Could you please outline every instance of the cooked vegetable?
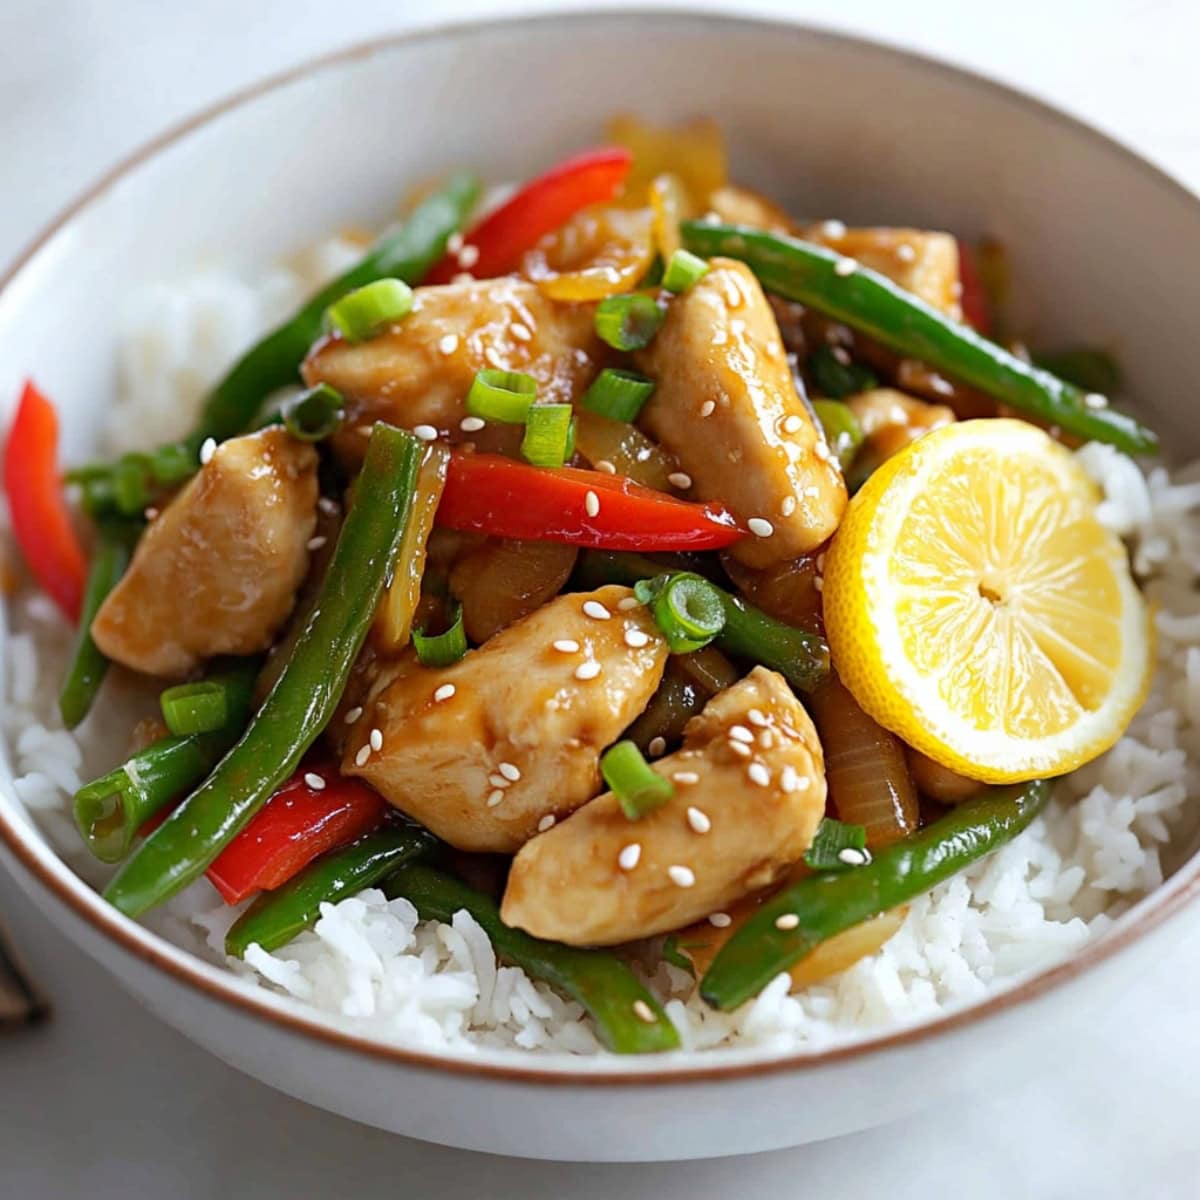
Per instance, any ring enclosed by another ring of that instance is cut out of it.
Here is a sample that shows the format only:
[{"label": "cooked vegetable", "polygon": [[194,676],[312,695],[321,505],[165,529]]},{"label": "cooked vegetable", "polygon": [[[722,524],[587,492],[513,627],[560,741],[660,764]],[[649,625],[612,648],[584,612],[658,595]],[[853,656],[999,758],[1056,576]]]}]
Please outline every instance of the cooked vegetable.
[{"label": "cooked vegetable", "polygon": [[726,160],[724,142],[720,129],[713,120],[700,118],[672,127],[655,126],[634,116],[621,115],[611,120],[606,127],[607,137],[613,142],[626,147],[633,153],[633,165],[626,182],[624,194],[630,204],[643,204],[647,189],[662,175],[669,174],[676,183],[682,215],[698,215],[704,211],[713,192],[726,182]]},{"label": "cooked vegetable", "polygon": [[709,264],[700,258],[683,249],[676,249],[667,261],[661,284],[666,291],[678,294],[686,291],[703,277],[709,270]]},{"label": "cooked vegetable", "polygon": [[804,364],[811,375],[816,392],[821,396],[836,400],[879,386],[877,378],[870,369],[853,361],[844,349],[822,344],[816,348]]},{"label": "cooked vegetable", "polygon": [[953,771],[908,746],[906,752],[909,770],[913,783],[920,794],[940,804],[959,804],[977,795],[986,785]]},{"label": "cooked vegetable", "polygon": [[811,403],[821,425],[826,442],[837,458],[843,472],[847,471],[853,462],[863,441],[863,431],[852,409],[845,404],[835,400],[816,399]]},{"label": "cooked vegetable", "polygon": [[606,344],[617,350],[624,351],[638,350],[648,346],[663,323],[666,313],[653,297],[643,293],[608,296],[597,305],[594,316],[596,332]]},{"label": "cooked vegetable", "polygon": [[[752,606],[742,598],[717,588],[724,610],[725,622],[716,641],[723,651],[736,657],[743,657],[778,671],[795,687],[810,692],[829,672],[829,648],[821,635],[784,624]],[[662,574],[659,565],[638,555],[590,552],[582,560],[582,577],[592,582],[603,581],[633,584]]]},{"label": "cooked vegetable", "polygon": [[237,904],[256,891],[270,891],[287,882],[320,855],[379,828],[389,810],[386,801],[373,790],[356,781],[342,777],[331,767],[302,766],[291,779],[287,780],[210,864],[205,873],[228,904]]},{"label": "cooked vegetable", "polygon": [[[67,476],[100,494],[98,485],[109,483],[123,470],[131,468],[141,473],[147,491],[180,485],[198,468],[200,449],[208,437],[220,442],[248,429],[269,394],[293,382],[313,342],[320,336],[325,310],[340,297],[377,279],[393,278],[413,285],[423,277],[476,202],[480,185],[473,173],[457,172],[438,190],[421,202],[401,226],[384,234],[358,263],[319,291],[287,321],[247,351],[208,396],[195,430],[179,443],[163,447],[148,456],[125,456],[114,464],[91,467]],[[127,513],[140,513],[147,500],[118,506],[114,495],[110,503]]]},{"label": "cooked vegetable", "polygon": [[1107,402],[1025,362],[961,324],[951,320],[879,274],[829,250],[794,239],[741,226],[725,226],[692,221],[682,227],[686,246],[703,256],[726,255],[746,261],[767,289],[785,298],[807,304],[867,334],[901,354],[914,356],[967,382],[1015,408],[1079,436],[1113,444],[1131,455],[1157,451],[1157,436],[1134,419],[1106,406]]},{"label": "cooked vegetable", "polygon": [[632,422],[636,420],[644,404],[654,390],[654,382],[635,372],[605,367],[600,373],[584,395],[581,401],[583,407],[602,417],[621,422]]},{"label": "cooked vegetable", "polygon": [[700,649],[720,635],[725,623],[725,608],[721,592],[705,578],[692,573],[681,572],[638,583],[634,589],[638,599],[649,605],[660,630],[673,654],[684,654]]},{"label": "cooked vegetable", "polygon": [[626,731],[625,736],[647,754],[654,745],[657,757],[670,744],[677,742],[689,720],[701,711],[710,698],[737,681],[739,673],[722,653],[710,645],[693,653],[671,656],[659,687],[644,710]]},{"label": "cooked vegetable", "polygon": [[600,771],[629,822],[637,821],[664,804],[673,796],[675,789],[670,780],[657,773],[648,765],[637,745],[632,740],[622,740],[611,747],[600,757]]},{"label": "cooked vegetable", "polygon": [[350,342],[365,341],[406,316],[412,311],[413,299],[412,289],[400,279],[389,278],[374,281],[345,294],[328,307],[324,315],[324,324]]},{"label": "cooked vegetable", "polygon": [[654,252],[652,232],[653,215],[650,209],[625,209],[610,204],[585,209],[541,241],[525,255],[521,269],[548,297],[565,302],[594,301],[636,287],[650,265]]},{"label": "cooked vegetable", "polygon": [[859,426],[862,444],[849,474],[851,486],[856,490],[881,464],[929,432],[955,421],[955,411],[950,407],[921,400],[891,388],[878,388],[854,395],[847,400],[846,407]]},{"label": "cooked vegetable", "polygon": [[165,689],[160,696],[160,705],[166,725],[171,734],[179,736],[208,733],[224,727],[228,722],[229,709],[226,685],[214,680],[202,680]]},{"label": "cooked vegetable", "polygon": [[97,647],[91,635],[91,622],[105,599],[121,578],[128,564],[134,543],[140,530],[137,525],[114,519],[103,519],[98,526],[78,625],[67,671],[59,698],[59,710],[66,728],[73,729],[87,716],[107,671],[109,660]]},{"label": "cooked vegetable", "polygon": [[79,620],[87,579],[87,563],[74,530],[60,484],[57,458],[58,422],[54,407],[31,381],[26,381],[4,451],[4,484],[14,534],[22,554],[40,587],[49,595],[72,624]]},{"label": "cooked vegetable", "polygon": [[398,871],[383,884],[387,896],[408,898],[423,919],[451,922],[457,912],[464,910],[485,930],[498,957],[571,997],[588,1012],[605,1047],[618,1053],[650,1053],[678,1048],[680,1039],[655,997],[638,982],[631,969],[613,952],[580,950],[537,939],[505,924],[494,901],[450,876],[420,865],[408,864]]},{"label": "cooked vegetable", "polygon": [[249,716],[254,680],[259,665],[256,659],[246,659],[216,670],[209,678],[225,689],[228,719],[221,731],[183,737],[165,737],[137,752],[122,766],[82,787],[74,799],[74,819],[89,850],[103,862],[114,863],[124,857],[142,825],[203,779],[239,737]]},{"label": "cooked vegetable", "polygon": [[345,419],[344,400],[334,388],[322,383],[289,400],[282,406],[280,414],[285,427],[292,436],[302,441],[317,442],[332,436],[339,431]]},{"label": "cooked vegetable", "polygon": [[586,409],[580,409],[576,416],[576,450],[597,470],[628,478],[641,485],[659,491],[668,492],[690,479],[681,475],[675,458],[661,449],[633,424],[606,418]]},{"label": "cooked vegetable", "polygon": [[574,450],[573,410],[570,404],[538,404],[529,409],[520,455],[531,465],[545,467],[561,467]]},{"label": "cooked vegetable", "polygon": [[313,613],[279,679],[244,734],[202,786],[189,796],[139,849],[103,893],[125,915],[136,916],[168,898],[201,874],[295,769],[313,741],[329,722],[367,633],[385,583],[393,571],[408,568],[394,561],[409,518],[421,452],[420,443],[410,435],[380,422],[373,431],[355,495]]},{"label": "cooked vegetable", "polygon": [[752,997],[778,975],[835,935],[915,898],[1014,838],[1033,821],[1048,801],[1052,786],[1044,780],[1017,786],[990,790],[944,815],[926,829],[877,853],[870,863],[850,871],[809,876],[788,887],[767,901],[722,949],[700,983],[701,997],[714,1008],[730,1011]]},{"label": "cooked vegetable", "polygon": [[[957,244],[960,287],[960,305],[964,322],[983,335],[991,335],[991,303],[974,250],[961,240],[957,240]],[[984,252],[989,248],[987,242],[979,248]],[[1064,375],[1059,375],[1071,382],[1079,382]],[[1108,391],[1099,387],[1098,391]],[[1054,374],[1054,368],[1048,367]]]},{"label": "cooked vegetable", "polygon": [[707,549],[729,545],[745,535],[722,505],[689,503],[655,493],[619,477],[572,468],[542,469],[491,454],[453,454],[438,515],[438,523],[448,528],[520,539],[545,539],[586,546],[639,550]]},{"label": "cooked vegetable", "polygon": [[414,629],[412,635],[413,646],[421,665],[429,667],[446,667],[458,661],[467,653],[468,647],[464,626],[462,606],[460,602],[455,607],[450,623],[442,633],[435,635],[426,635],[422,629]]},{"label": "cooked vegetable", "polygon": [[229,929],[225,941],[225,953],[241,958],[252,943],[269,952],[283,945],[319,920],[321,904],[332,904],[377,884],[406,862],[430,852],[437,844],[436,839],[417,826],[392,826],[370,833],[343,847],[321,855],[282,885],[260,895]]},{"label": "cooked vegetable", "polygon": [[805,865],[815,871],[838,870],[861,865],[870,860],[866,851],[866,832],[862,825],[849,824],[826,817],[818,828],[812,844],[804,857]]},{"label": "cooked vegetable", "polygon": [[477,372],[467,396],[466,407],[468,414],[487,420],[519,424],[524,424],[537,395],[537,381],[527,373],[486,368]]}]

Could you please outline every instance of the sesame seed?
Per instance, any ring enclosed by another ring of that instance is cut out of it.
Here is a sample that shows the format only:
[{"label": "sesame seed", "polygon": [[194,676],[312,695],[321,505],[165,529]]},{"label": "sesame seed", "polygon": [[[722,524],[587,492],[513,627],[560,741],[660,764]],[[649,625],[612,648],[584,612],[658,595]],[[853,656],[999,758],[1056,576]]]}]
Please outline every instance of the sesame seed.
[{"label": "sesame seed", "polygon": [[599,514],[600,508],[600,503],[599,498],[595,492],[590,490],[586,493],[585,500],[585,511],[589,517],[595,517]]},{"label": "sesame seed", "polygon": [[798,927],[800,922],[799,916],[793,912],[779,916],[774,923],[776,928],[782,931],[792,930]]},{"label": "sesame seed", "polygon": [[1099,410],[1106,408],[1108,405],[1107,397],[1102,394],[1093,392],[1089,392],[1084,395],[1083,400],[1084,405],[1090,409]]},{"label": "sesame seed", "polygon": [[626,629],[624,636],[624,640],[627,645],[632,648],[641,648],[646,646],[650,640],[649,635],[640,629],[635,627]]},{"label": "sesame seed", "polygon": [[585,615],[596,620],[607,620],[611,618],[611,613],[604,605],[597,601],[593,600],[588,600],[583,603],[582,610]]},{"label": "sesame seed", "polygon": [[621,850],[618,856],[618,865],[622,870],[627,871],[634,869],[640,860],[641,852],[641,847],[639,843],[630,843]]},{"label": "sesame seed", "polygon": [[758,708],[750,708],[747,713],[747,718],[750,724],[762,728],[769,726],[770,722],[766,716]]},{"label": "sesame seed", "polygon": [[745,744],[732,740],[727,743],[730,750],[743,757],[750,757],[752,753],[751,747]]},{"label": "sesame seed", "polygon": [[462,250],[464,243],[462,232],[456,231],[448,239],[446,245],[446,249],[449,254],[457,256]]},{"label": "sesame seed", "polygon": [[832,355],[836,362],[843,366],[849,366],[851,362],[851,358],[849,353],[845,347],[834,344],[831,348]]},{"label": "sesame seed", "polygon": [[368,437],[372,434],[374,427],[374,423],[370,423],[368,424],[363,424],[356,427],[356,432],[362,436]]},{"label": "sesame seed", "polygon": [[731,726],[728,732],[728,736],[731,740],[748,744],[752,744],[754,739],[753,733],[743,725],[736,724]]},{"label": "sesame seed", "polygon": [[628,611],[641,606],[641,602],[634,596],[629,596],[620,600],[617,605],[618,610],[623,611]]},{"label": "sesame seed", "polygon": [[577,653],[580,648],[580,644],[576,641],[572,639],[559,639],[552,643],[554,650],[564,653]]},{"label": "sesame seed", "polygon": [[435,441],[438,435],[436,428],[427,424],[419,424],[413,428],[412,433],[419,439],[425,441]]},{"label": "sesame seed", "polygon": [[686,815],[689,826],[698,834],[707,834],[711,828],[711,820],[703,811],[695,807],[688,807]]},{"label": "sesame seed", "polygon": [[438,347],[440,353],[447,356],[453,354],[458,347],[459,339],[456,334],[450,333],[442,336],[439,340]]},{"label": "sesame seed", "polygon": [[504,778],[510,782],[520,781],[521,773],[518,767],[514,764],[505,760],[499,764],[498,771]]},{"label": "sesame seed", "polygon": [[896,254],[898,259],[903,262],[911,262],[915,260],[916,254],[915,250],[911,244],[907,243],[902,243],[897,247]]},{"label": "sesame seed", "polygon": [[666,744],[664,737],[656,736],[650,740],[647,746],[647,752],[652,757],[659,757],[665,752]]},{"label": "sesame seed", "polygon": [[460,429],[464,432],[472,433],[482,430],[486,425],[486,421],[482,418],[475,416],[466,416],[460,422]]},{"label": "sesame seed", "polygon": [[657,1019],[653,1011],[647,1003],[643,999],[638,999],[632,1005],[633,1011],[638,1018],[646,1023],[655,1023]]},{"label": "sesame seed", "polygon": [[793,495],[787,495],[781,503],[780,509],[781,515],[786,518],[791,517],[794,513],[797,507],[797,498]]},{"label": "sesame seed", "polygon": [[752,762],[747,769],[747,775],[751,782],[763,787],[769,786],[770,782],[770,773],[767,767],[763,764],[759,762]]},{"label": "sesame seed", "polygon": [[155,507],[151,506],[145,509],[143,515],[146,521],[151,522],[157,518],[159,514],[159,509]]},{"label": "sesame seed", "polygon": [[489,795],[486,802],[488,808],[492,808],[496,807],[503,801],[505,794],[502,789],[494,789]]},{"label": "sesame seed", "polygon": [[597,677],[601,672],[601,664],[594,660],[589,660],[580,664],[576,669],[574,673],[576,679],[583,681],[591,680]]},{"label": "sesame seed", "polygon": [[695,772],[685,771],[681,771],[673,774],[672,778],[674,782],[683,785],[692,785],[698,783],[699,779],[699,774]]},{"label": "sesame seed", "polygon": [[863,865],[868,861],[866,855],[861,851],[853,847],[846,847],[839,851],[838,856],[839,860],[848,865],[858,866]]},{"label": "sesame seed", "polygon": [[527,342],[531,340],[533,335],[526,325],[519,322],[514,322],[510,327],[510,331],[513,337],[520,341]]},{"label": "sesame seed", "polygon": [[504,789],[509,786],[509,781],[497,773],[492,773],[488,779],[489,785],[493,788]]},{"label": "sesame seed", "polygon": [[668,480],[674,487],[686,490],[692,486],[692,480],[690,476],[683,472],[674,472],[668,475]]},{"label": "sesame seed", "polygon": [[381,730],[377,728],[372,728],[369,734],[369,743],[373,751],[377,752],[382,749],[383,741],[383,736]]},{"label": "sesame seed", "polygon": [[479,258],[480,251],[478,246],[467,244],[462,247],[457,256],[459,265],[468,270],[476,264]]},{"label": "sesame seed", "polygon": [[489,365],[499,370],[506,370],[504,358],[494,346],[488,346],[484,352],[484,357]]},{"label": "sesame seed", "polygon": [[217,444],[214,438],[210,436],[205,439],[200,447],[199,456],[199,460],[202,465],[207,465],[210,461],[216,452]]},{"label": "sesame seed", "polygon": [[857,269],[857,262],[851,258],[843,257],[838,260],[834,266],[834,270],[835,274],[841,277],[846,277],[854,273]]},{"label": "sesame seed", "polygon": [[353,724],[361,717],[363,710],[361,706],[355,706],[346,712],[344,719],[344,723],[348,725]]},{"label": "sesame seed", "polygon": [[758,741],[761,748],[765,750],[773,749],[775,742],[774,732],[769,728],[765,728],[760,732]]},{"label": "sesame seed", "polygon": [[785,418],[782,427],[784,432],[788,434],[793,434],[797,432],[802,428],[804,423],[803,418],[798,415],[793,414]]},{"label": "sesame seed", "polygon": [[547,831],[555,825],[557,819],[554,814],[548,814],[542,817],[537,826],[537,831],[543,833]]},{"label": "sesame seed", "polygon": [[438,687],[433,694],[433,698],[435,702],[443,702],[453,697],[456,693],[456,685],[448,683]]},{"label": "sesame seed", "polygon": [[468,271],[460,271],[452,276],[451,282],[458,284],[472,282],[475,277]]},{"label": "sesame seed", "polygon": [[847,226],[840,220],[834,219],[830,219],[823,222],[822,229],[824,236],[831,238],[840,238],[845,236],[847,232]]},{"label": "sesame seed", "polygon": [[711,415],[715,410],[715,401],[709,400],[704,402],[699,411],[700,418],[705,418]]},{"label": "sesame seed", "polygon": [[313,772],[307,772],[304,776],[304,783],[311,789],[315,791],[323,791],[326,787],[326,780],[320,775]]},{"label": "sesame seed", "polygon": [[747,523],[750,530],[756,537],[766,538],[772,536],[774,532],[774,527],[770,521],[761,517],[752,517]]},{"label": "sesame seed", "polygon": [[327,538],[323,536],[313,536],[307,543],[307,549],[311,551],[319,549],[326,544]]},{"label": "sesame seed", "polygon": [[371,753],[371,748],[369,744],[364,744],[355,755],[355,765],[361,767],[367,763]]},{"label": "sesame seed", "polygon": [[596,461],[593,465],[595,470],[599,472],[612,475],[616,475],[616,468],[614,464],[607,460],[602,459]]},{"label": "sesame seed", "polygon": [[823,577],[819,575],[813,577],[813,585],[815,590],[819,593],[823,592]]},{"label": "sesame seed", "polygon": [[680,865],[672,865],[667,868],[668,876],[675,885],[682,888],[689,888],[695,885],[695,874],[690,868]]},{"label": "sesame seed", "polygon": [[817,572],[823,572],[825,567],[826,559],[826,552],[822,551],[817,556],[815,560],[815,565]]},{"label": "sesame seed", "polygon": [[730,926],[732,922],[731,916],[727,913],[718,911],[709,915],[708,922],[713,926],[717,928],[726,928]]},{"label": "sesame seed", "polygon": [[790,764],[783,766],[780,778],[780,788],[786,794],[794,793],[798,789],[799,777],[794,767]]},{"label": "sesame seed", "polygon": [[340,507],[336,501],[329,497],[321,496],[318,500],[318,508],[328,515],[336,515],[339,511]]}]

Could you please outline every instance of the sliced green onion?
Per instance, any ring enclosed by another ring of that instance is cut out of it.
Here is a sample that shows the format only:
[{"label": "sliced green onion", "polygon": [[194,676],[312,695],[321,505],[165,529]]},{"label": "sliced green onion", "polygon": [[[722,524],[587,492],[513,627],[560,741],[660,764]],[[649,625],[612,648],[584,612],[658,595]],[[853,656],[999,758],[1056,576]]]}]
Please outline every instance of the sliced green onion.
[{"label": "sliced green onion", "polygon": [[573,441],[573,409],[569,403],[533,405],[529,410],[521,450],[522,456],[532,465],[546,467],[561,467],[571,452]]},{"label": "sliced green onion", "polygon": [[661,951],[663,960],[695,977],[695,970],[691,960],[682,952],[677,935],[673,934],[665,939]]},{"label": "sliced green onion", "polygon": [[820,395],[835,399],[870,390],[878,386],[878,379],[868,368],[848,360],[844,362],[839,360],[839,349],[828,345],[820,345],[809,357],[806,364],[815,385],[815,389]]},{"label": "sliced green onion", "polygon": [[155,482],[163,486],[173,486],[186,480],[194,474],[196,469],[196,462],[194,450],[185,441],[163,444],[151,453],[152,465],[151,469]]},{"label": "sliced green onion", "polygon": [[143,510],[150,501],[149,483],[152,461],[147,454],[132,454],[122,458],[112,472],[113,490],[117,504],[122,512],[133,514]]},{"label": "sliced green onion", "polygon": [[344,399],[338,391],[327,384],[321,383],[286,402],[280,410],[284,426],[293,437],[306,442],[316,442],[331,436],[341,428],[345,418]]},{"label": "sliced green onion", "polygon": [[524,423],[536,397],[537,384],[533,376],[520,372],[491,369],[481,369],[476,375],[467,396],[466,405],[468,414],[485,420],[518,424]]},{"label": "sliced green onion", "polygon": [[160,697],[160,706],[169,731],[176,736],[183,737],[211,732],[223,728],[228,720],[228,700],[224,685],[212,680],[203,680],[171,687],[163,691]]},{"label": "sliced green onion", "polygon": [[626,817],[631,821],[636,821],[665,804],[675,793],[672,782],[654,771],[645,760],[636,744],[628,739],[611,746],[601,757],[600,767],[603,777],[616,797]]},{"label": "sliced green onion", "polygon": [[436,667],[448,666],[460,660],[466,654],[468,647],[465,631],[462,605],[457,603],[452,623],[449,628],[439,635],[426,635],[421,628],[414,629],[411,635],[411,640],[420,662],[425,666]]},{"label": "sliced green onion", "polygon": [[608,419],[630,423],[634,422],[655,388],[654,382],[635,372],[612,368],[604,368],[580,399],[583,407]]},{"label": "sliced green onion", "polygon": [[652,297],[644,294],[627,294],[607,297],[598,304],[594,319],[596,332],[605,343],[618,350],[627,351],[641,349],[648,345],[660,328],[665,318],[665,312]]},{"label": "sliced green onion", "polygon": [[864,434],[860,424],[851,409],[845,404],[837,400],[815,399],[811,403],[823,429],[826,442],[837,457],[844,473],[850,468],[864,439]]},{"label": "sliced green onion", "polygon": [[369,339],[390,325],[403,319],[411,311],[413,303],[412,289],[400,279],[386,278],[367,284],[348,293],[325,310],[325,323],[329,328],[338,332],[349,342],[357,342]]},{"label": "sliced green onion", "polygon": [[720,591],[708,581],[695,573],[681,572],[641,581],[635,586],[635,596],[650,607],[655,620],[671,651],[677,654],[689,653],[705,646],[720,634],[725,624],[726,614]]},{"label": "sliced green onion", "polygon": [[844,823],[832,818],[824,818],[818,827],[812,843],[804,857],[805,864],[812,869],[821,871],[844,869],[863,865],[871,860],[866,848],[866,832],[863,826]]},{"label": "sliced green onion", "polygon": [[665,268],[661,283],[665,290],[677,294],[685,292],[708,273],[710,266],[704,259],[684,249],[678,249],[672,255]]},{"label": "sliced green onion", "polygon": [[645,274],[638,282],[638,289],[642,290],[656,288],[661,286],[664,272],[664,264],[661,254],[656,254]]}]

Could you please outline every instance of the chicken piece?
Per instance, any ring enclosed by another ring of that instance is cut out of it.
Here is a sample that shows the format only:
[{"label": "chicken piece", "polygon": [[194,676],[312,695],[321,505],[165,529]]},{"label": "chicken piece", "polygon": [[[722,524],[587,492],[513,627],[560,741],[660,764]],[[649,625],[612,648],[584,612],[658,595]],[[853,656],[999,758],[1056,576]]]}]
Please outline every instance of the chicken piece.
[{"label": "chicken piece", "polygon": [[619,608],[634,595],[629,588],[609,585],[594,592],[563,595],[505,629],[449,668],[425,669],[409,659],[385,685],[373,689],[346,747],[342,771],[361,777],[392,803],[457,849],[514,853],[549,819],[563,817],[595,795],[600,788],[599,755],[643,709],[660,682],[669,652],[647,607]]},{"label": "chicken piece", "polygon": [[366,438],[359,428],[379,418],[409,430],[423,424],[457,434],[472,380],[479,369],[490,368],[526,372],[537,380],[539,401],[570,402],[581,395],[597,372],[605,349],[595,334],[592,306],[559,303],[546,298],[534,283],[512,277],[416,288],[412,313],[377,337],[355,344],[329,339],[317,345],[302,368],[307,384],[326,382],[341,392],[348,401],[346,430],[336,441],[339,452],[360,456]]},{"label": "chicken piece", "polygon": [[840,470],[795,386],[774,316],[757,280],[745,264],[717,258],[708,274],[671,304],[665,323],[649,347],[638,356],[639,364],[658,384],[639,416],[640,425],[675,456],[692,480],[696,499],[723,501],[755,534],[736,544],[731,552],[749,567],[766,567],[798,556],[822,544],[835,531],[848,499]]},{"label": "chicken piece", "polygon": [[961,285],[957,239],[948,233],[894,228],[847,228],[839,222],[827,221],[804,230],[803,238],[823,245],[886,276],[953,320],[961,321]]},{"label": "chicken piece", "polygon": [[708,209],[725,223],[746,225],[771,232],[793,235],[797,232],[797,224],[788,213],[766,197],[750,189],[734,185],[726,185],[713,192],[708,199]]},{"label": "chicken piece", "polygon": [[317,451],[277,426],[222,443],[209,461],[145,530],[126,573],[101,606],[90,628],[95,642],[107,657],[143,673],[168,677],[185,676],[209,657],[223,654],[246,655],[266,650],[290,613],[309,562],[308,544],[316,524]]},{"label": "chicken piece", "polygon": [[946,406],[922,401],[892,388],[877,388],[848,397],[846,402],[858,421],[865,439],[855,464],[855,474],[861,469],[871,470],[932,430],[955,421],[954,411]]},{"label": "chicken piece", "polygon": [[821,748],[811,720],[780,675],[758,666],[743,680],[715,697],[686,727],[683,749],[653,764],[656,771],[675,782],[675,794],[665,805],[632,823],[611,791],[590,802],[566,821],[529,842],[513,861],[502,907],[504,923],[541,937],[579,946],[616,944],[680,928],[777,882],[806,851],[824,814],[826,792]]}]

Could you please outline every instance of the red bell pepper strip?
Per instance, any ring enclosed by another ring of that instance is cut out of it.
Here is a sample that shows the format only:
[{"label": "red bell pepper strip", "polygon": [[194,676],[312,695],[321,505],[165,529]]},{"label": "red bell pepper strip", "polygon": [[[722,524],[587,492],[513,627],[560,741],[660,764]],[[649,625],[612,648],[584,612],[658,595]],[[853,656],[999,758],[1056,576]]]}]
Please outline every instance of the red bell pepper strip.
[{"label": "red bell pepper strip", "polygon": [[583,208],[612,199],[628,175],[633,155],[621,146],[586,151],[565,160],[515,193],[510,199],[482,219],[463,239],[464,245],[478,251],[478,257],[449,253],[426,275],[425,284],[446,284],[459,272],[468,271],[477,278],[490,278],[516,270],[523,255],[547,234],[555,230]]},{"label": "red bell pepper strip", "polygon": [[[333,767],[303,767],[274,794],[260,811],[208,867],[206,874],[228,904],[237,904],[255,891],[276,889],[324,852],[352,841],[382,825],[390,806],[377,792],[359,782],[341,776]],[[306,780],[311,774],[325,780],[325,788],[315,789]]]},{"label": "red bell pepper strip", "polygon": [[454,453],[435,520],[444,527],[517,539],[553,541],[602,549],[642,551],[705,550],[724,547],[746,536],[746,532],[722,504],[685,502],[641,486],[624,477],[573,468],[537,468],[500,455]]},{"label": "red bell pepper strip", "polygon": [[987,296],[980,277],[973,249],[962,241],[958,239],[959,276],[961,292],[960,303],[964,321],[978,332],[986,335],[990,330],[991,324]]},{"label": "red bell pepper strip", "polygon": [[16,541],[38,583],[72,622],[78,622],[87,573],[86,560],[71,521],[61,484],[57,461],[58,421],[54,407],[31,381],[26,381],[4,453],[4,484]]}]

